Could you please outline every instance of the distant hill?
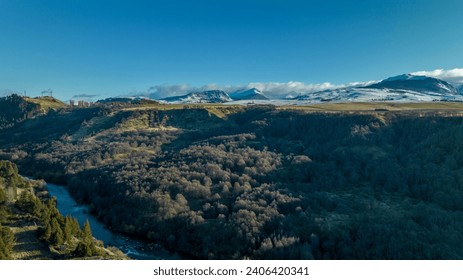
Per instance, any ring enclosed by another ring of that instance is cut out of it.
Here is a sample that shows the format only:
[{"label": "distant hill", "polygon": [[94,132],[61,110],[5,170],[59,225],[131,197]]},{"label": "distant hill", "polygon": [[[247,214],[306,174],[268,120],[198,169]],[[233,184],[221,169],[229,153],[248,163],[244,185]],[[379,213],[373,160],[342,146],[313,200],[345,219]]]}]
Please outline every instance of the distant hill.
[{"label": "distant hill", "polygon": [[255,88],[251,88],[251,89],[237,91],[230,94],[230,97],[235,100],[266,100],[270,99],[266,97],[260,90]]},{"label": "distant hill", "polygon": [[64,103],[52,97],[38,97],[34,98],[24,97],[18,95],[14,94],[12,95],[0,98],[0,129],[10,127],[17,123],[21,122],[25,120],[33,118],[39,115],[47,113],[50,110],[55,110],[59,108],[66,107]]},{"label": "distant hill", "polygon": [[420,92],[425,92],[447,94],[459,94],[458,90],[453,86],[447,82],[442,80],[430,77],[424,76],[417,76],[408,74],[401,75],[389,78],[377,83],[367,86],[367,88],[386,89],[393,89],[410,90]]},{"label": "distant hill", "polygon": [[171,103],[179,103],[183,104],[194,103],[222,103],[232,101],[232,98],[228,94],[223,91],[219,90],[209,90],[207,91],[193,92],[186,95],[169,97],[162,99],[163,101]]},{"label": "distant hill", "polygon": [[42,112],[46,113],[47,112],[51,109],[55,110],[58,109],[66,107],[66,104],[59,100],[53,97],[49,96],[43,96],[41,97],[33,97],[35,98],[27,97],[22,97],[26,102],[33,103],[39,105]]},{"label": "distant hill", "polygon": [[449,83],[435,78],[424,76],[417,76],[409,74],[405,74],[386,79],[370,85],[362,87],[346,87],[327,90],[301,95],[293,99],[299,103],[339,102],[375,102],[380,101],[403,102],[422,102],[445,101],[463,101],[463,97],[458,89]]},{"label": "distant hill", "polygon": [[109,97],[111,98],[101,99],[103,100],[98,100],[97,103],[120,103],[125,104],[123,103],[130,104],[159,104],[159,102],[148,98],[136,97]]}]

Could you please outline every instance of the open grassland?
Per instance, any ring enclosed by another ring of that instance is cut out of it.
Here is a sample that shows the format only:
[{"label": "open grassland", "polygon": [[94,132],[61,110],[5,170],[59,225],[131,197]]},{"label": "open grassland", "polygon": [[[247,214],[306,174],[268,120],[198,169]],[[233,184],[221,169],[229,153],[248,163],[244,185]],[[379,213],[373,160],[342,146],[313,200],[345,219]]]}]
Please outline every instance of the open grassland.
[{"label": "open grassland", "polygon": [[[420,110],[429,111],[463,111],[463,102],[425,102],[409,103],[387,102],[351,102],[347,103],[325,103],[301,105],[289,105],[275,106],[276,109],[281,110],[296,110],[321,112],[368,111],[416,111]],[[247,105],[213,104],[196,104],[192,105],[180,104],[145,104],[131,107],[128,107],[121,109],[127,111],[144,110],[148,109],[161,110],[200,109],[204,109],[218,117],[223,118],[231,114],[242,112],[248,108],[255,108],[269,106],[274,106],[272,105]]]},{"label": "open grassland", "polygon": [[266,109],[278,111],[295,111],[307,113],[329,113],[352,114],[372,114],[380,118],[385,114],[394,113],[422,116],[427,115],[458,116],[463,115],[463,103],[455,102],[404,103],[394,103],[378,102],[374,103],[358,102],[351,103],[327,103],[323,104],[278,106],[266,105],[239,105],[217,104],[196,104],[192,105],[180,104],[160,104],[156,103],[140,104],[131,104],[120,107],[112,107],[112,112],[106,115],[96,116],[87,121],[85,125],[72,135],[71,140],[85,139],[88,141],[98,137],[106,138],[109,134],[139,131],[139,132],[176,131],[180,129],[194,130],[203,129],[213,129],[232,116],[241,114],[247,111]]},{"label": "open grassland", "polygon": [[353,102],[351,103],[329,103],[315,104],[296,106],[293,105],[289,106],[280,106],[276,108],[284,110],[292,110],[317,111],[321,112],[340,111],[411,111],[421,110],[432,111],[442,111],[449,110],[456,111],[463,110],[463,103],[459,102],[430,102],[408,103],[377,102]]},{"label": "open grassland", "polygon": [[210,113],[220,118],[226,118],[228,115],[244,111],[246,107],[241,105],[216,104],[195,104],[191,105],[185,104],[143,104],[141,105],[135,105],[137,106],[123,108],[122,110],[126,111],[147,110],[154,110],[167,111],[171,110],[194,109],[205,109]]},{"label": "open grassland", "polygon": [[49,248],[39,237],[39,226],[34,222],[20,215],[16,215],[10,218],[11,221],[10,228],[13,232],[15,236],[16,242],[13,251],[12,255],[12,259],[23,260],[46,259],[53,259],[55,256],[50,252]]},{"label": "open grassland", "polygon": [[24,98],[27,102],[34,103],[40,105],[43,111],[47,111],[51,109],[55,109],[54,110],[66,107],[66,104],[59,100],[52,97],[46,96],[42,97],[34,97],[36,98],[24,97]]}]

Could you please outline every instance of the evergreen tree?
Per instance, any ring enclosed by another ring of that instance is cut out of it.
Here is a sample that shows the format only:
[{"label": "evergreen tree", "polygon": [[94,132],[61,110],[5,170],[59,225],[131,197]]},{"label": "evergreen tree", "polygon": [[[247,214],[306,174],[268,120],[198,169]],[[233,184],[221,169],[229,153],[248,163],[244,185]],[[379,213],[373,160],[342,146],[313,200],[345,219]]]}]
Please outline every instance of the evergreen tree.
[{"label": "evergreen tree", "polygon": [[93,256],[94,250],[92,249],[92,245],[89,244],[84,242],[85,241],[80,241],[78,244],[74,253],[76,256],[83,257],[89,257]]},{"label": "evergreen tree", "polygon": [[0,225],[4,222],[5,222],[9,214],[7,210],[4,206],[0,205]]},{"label": "evergreen tree", "polygon": [[35,210],[35,206],[36,202],[35,201],[35,197],[28,191],[22,191],[17,201],[16,202],[16,206],[22,211],[27,213],[34,214]]},{"label": "evergreen tree", "polygon": [[50,216],[53,217],[57,218],[61,216],[57,208],[56,207],[56,197],[52,197],[47,203],[47,207],[50,212]]},{"label": "evergreen tree", "polygon": [[78,256],[85,257],[89,257],[93,256],[97,254],[97,251],[94,243],[90,225],[88,220],[87,220],[84,225],[82,231],[82,239],[79,243],[74,253]]},{"label": "evergreen tree", "polygon": [[48,223],[44,225],[44,229],[42,237],[44,240],[49,241],[51,237],[52,234],[51,225],[52,224]]},{"label": "evergreen tree", "polygon": [[0,190],[0,205],[4,204],[7,200],[7,196],[5,192],[1,187]]},{"label": "evergreen tree", "polygon": [[7,200],[7,198],[6,194],[2,188],[0,188],[0,224],[5,221],[8,215],[8,212],[6,208],[5,204]]},{"label": "evergreen tree", "polygon": [[13,248],[15,241],[14,233],[8,228],[0,226],[0,259],[10,259]]},{"label": "evergreen tree", "polygon": [[76,218],[71,217],[70,221],[71,227],[71,229],[72,235],[76,236],[80,236],[81,234],[81,232],[79,224]]},{"label": "evergreen tree", "polygon": [[87,219],[83,227],[82,232],[82,238],[85,243],[89,243],[93,241],[93,238],[91,229],[90,224],[88,220],[89,219]]},{"label": "evergreen tree", "polygon": [[35,197],[34,196],[34,200],[33,211],[32,212],[35,217],[40,218],[44,207],[42,202],[41,202],[39,198]]},{"label": "evergreen tree", "polygon": [[0,238],[0,260],[4,260],[9,259],[9,253],[7,252],[5,244],[2,238]]},{"label": "evergreen tree", "polygon": [[56,218],[53,218],[51,222],[51,234],[50,241],[54,246],[62,245],[64,241],[64,235],[59,223]]},{"label": "evergreen tree", "polygon": [[18,178],[18,170],[17,166],[13,163],[9,161],[1,160],[0,163],[0,177],[6,178],[7,182],[12,183],[16,182]]},{"label": "evergreen tree", "polygon": [[70,242],[72,238],[73,231],[72,228],[72,219],[70,216],[66,216],[65,221],[63,233],[64,233],[64,242]]},{"label": "evergreen tree", "polygon": [[47,207],[43,207],[41,214],[40,220],[44,226],[45,227],[49,225],[51,220],[51,214]]}]

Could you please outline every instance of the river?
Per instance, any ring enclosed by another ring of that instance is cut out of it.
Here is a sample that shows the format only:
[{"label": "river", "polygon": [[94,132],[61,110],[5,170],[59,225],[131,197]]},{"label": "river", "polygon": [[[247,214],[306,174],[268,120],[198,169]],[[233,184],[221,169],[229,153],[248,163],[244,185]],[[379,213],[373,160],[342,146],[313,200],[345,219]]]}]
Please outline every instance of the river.
[{"label": "river", "polygon": [[92,215],[88,213],[88,207],[85,205],[78,205],[76,201],[71,197],[66,187],[49,183],[47,183],[46,186],[51,196],[55,196],[57,200],[57,207],[63,216],[70,215],[76,218],[82,226],[88,218],[94,237],[103,241],[105,245],[117,247],[132,259],[152,260],[169,259],[181,259],[178,254],[171,253],[161,248],[155,244],[145,242],[132,238],[123,235],[112,231],[99,221]]}]

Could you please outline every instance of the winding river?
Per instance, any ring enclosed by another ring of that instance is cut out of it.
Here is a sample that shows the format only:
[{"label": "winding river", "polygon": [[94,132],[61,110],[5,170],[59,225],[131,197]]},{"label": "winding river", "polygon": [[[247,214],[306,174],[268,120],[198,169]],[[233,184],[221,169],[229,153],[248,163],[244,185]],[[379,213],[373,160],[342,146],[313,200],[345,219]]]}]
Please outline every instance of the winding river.
[{"label": "winding river", "polygon": [[88,218],[94,237],[103,241],[105,245],[114,246],[118,248],[128,256],[133,259],[151,260],[170,259],[180,259],[180,255],[171,253],[161,248],[155,244],[145,242],[125,236],[121,234],[112,231],[99,221],[92,215],[88,213],[88,207],[85,205],[78,205],[76,201],[71,197],[66,187],[49,183],[47,183],[46,186],[51,196],[55,196],[57,200],[57,207],[63,216],[70,215],[76,218],[82,226]]}]

